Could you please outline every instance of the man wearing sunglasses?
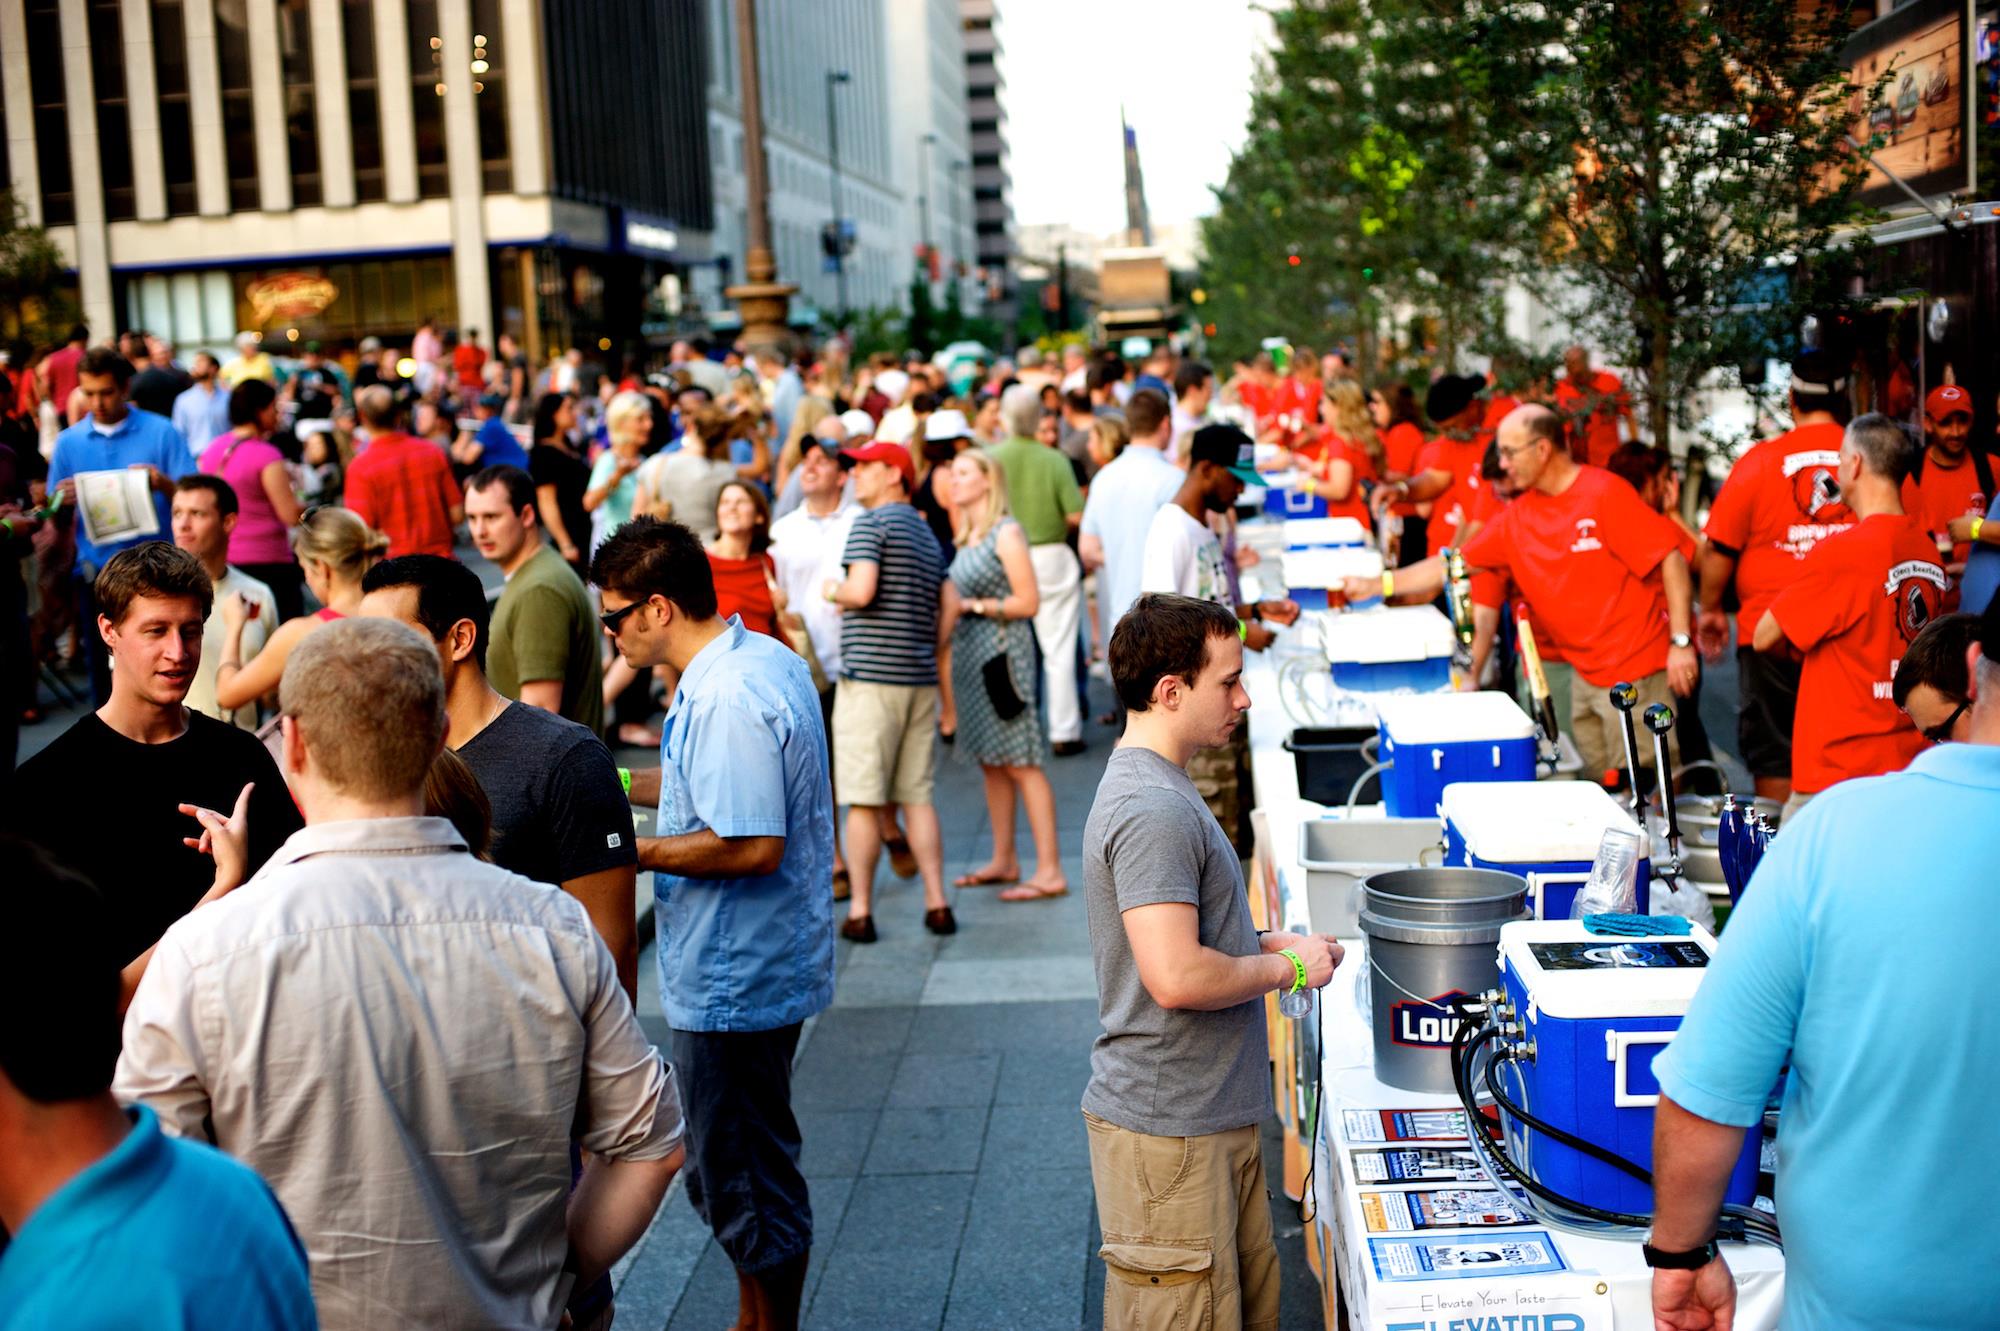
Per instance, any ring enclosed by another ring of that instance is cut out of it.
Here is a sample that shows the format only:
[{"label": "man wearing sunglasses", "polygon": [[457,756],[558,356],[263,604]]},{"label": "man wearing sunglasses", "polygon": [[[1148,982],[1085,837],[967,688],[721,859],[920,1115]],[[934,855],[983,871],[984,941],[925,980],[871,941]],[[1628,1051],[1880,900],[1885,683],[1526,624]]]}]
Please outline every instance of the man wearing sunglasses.
[{"label": "man wearing sunglasses", "polygon": [[1956,612],[1931,621],[1914,639],[1897,667],[1893,685],[1893,698],[1928,743],[1969,742],[1971,727],[1971,696],[1967,652],[1979,638],[1979,616]]},{"label": "man wearing sunglasses", "polygon": [[[2000,915],[1993,911],[1994,809],[2000,806],[2000,611],[1989,609],[1956,659],[1969,706],[1962,742],[1926,748],[1902,771],[1834,786],[1787,825],[1757,869],[1675,1038],[1652,1066],[1660,1089],[1652,1157],[1657,1208],[1647,1249],[1658,1326],[1728,1325],[1738,1294],[1725,1257],[1713,1244],[1726,1178],[1748,1128],[1762,1122],[1773,1086],[1787,1063],[1776,1178],[1778,1210],[1784,1217],[1786,1327],[1968,1325],[1991,1320],[1991,1262],[1966,1261],[1964,1235],[1991,1232],[1991,1180],[2000,1174],[2000,1137],[1991,1131],[1992,1102],[2000,1092],[2000,1010],[1970,997],[2000,949]],[[1856,1260],[1858,1234],[1866,1233],[1867,1260]],[[1922,1311],[1912,1312],[1911,1290],[1922,1290]],[[1846,536],[1825,541],[1811,562]]]}]

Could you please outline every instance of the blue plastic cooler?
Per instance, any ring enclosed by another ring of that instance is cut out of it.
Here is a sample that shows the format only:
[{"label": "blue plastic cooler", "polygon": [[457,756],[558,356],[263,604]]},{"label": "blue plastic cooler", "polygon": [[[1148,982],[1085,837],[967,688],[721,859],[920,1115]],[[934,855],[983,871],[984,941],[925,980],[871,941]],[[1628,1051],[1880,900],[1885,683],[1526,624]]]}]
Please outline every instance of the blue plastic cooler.
[{"label": "blue plastic cooler", "polygon": [[1497,869],[1522,875],[1539,874],[1576,875],[1574,882],[1532,883],[1529,902],[1538,919],[1566,920],[1577,892],[1594,861],[1605,830],[1615,828],[1642,836],[1638,883],[1650,884],[1649,842],[1640,832],[1627,810],[1600,787],[1590,783],[1563,781],[1510,781],[1449,785],[1438,802],[1445,823],[1446,865]]},{"label": "blue plastic cooler", "polygon": [[1306,492],[1296,474],[1277,474],[1265,473],[1266,487],[1263,498],[1263,511],[1269,515],[1285,518],[1325,518],[1328,512],[1328,502],[1325,498]]},{"label": "blue plastic cooler", "polygon": [[1379,583],[1383,570],[1381,555],[1361,545],[1317,545],[1288,549],[1282,557],[1282,569],[1290,598],[1304,609],[1327,609],[1329,604],[1328,590],[1339,587],[1350,577]]},{"label": "blue plastic cooler", "polygon": [[1359,521],[1350,517],[1321,517],[1289,519],[1283,523],[1283,534],[1287,550],[1297,550],[1332,547],[1362,547],[1368,544],[1368,532]]},{"label": "blue plastic cooler", "polygon": [[[1500,1068],[1501,1087],[1535,1117],[1650,1170],[1654,1112],[1661,1090],[1651,1068],[1656,1055],[1673,1039],[1717,945],[1713,936],[1696,924],[1688,936],[1639,939],[1590,935],[1581,921],[1549,920],[1507,924],[1502,928],[1499,952],[1503,983],[1534,1054]],[[1587,1205],[1624,1212],[1651,1214],[1652,1189],[1624,1172],[1532,1130],[1510,1133],[1510,1149],[1538,1182]],[[1730,1177],[1725,1200],[1747,1207],[1755,1196],[1762,1127],[1748,1129]]]},{"label": "blue plastic cooler", "polygon": [[1512,699],[1501,693],[1480,692],[1383,699],[1378,706],[1379,759],[1391,763],[1383,778],[1384,803],[1389,817],[1435,817],[1446,786],[1461,782],[1533,782],[1536,768],[1536,746],[1533,723]]},{"label": "blue plastic cooler", "polygon": [[1351,692],[1442,692],[1450,689],[1451,657],[1455,639],[1450,622],[1432,606],[1388,607],[1335,614],[1325,622],[1324,642],[1336,686]]}]

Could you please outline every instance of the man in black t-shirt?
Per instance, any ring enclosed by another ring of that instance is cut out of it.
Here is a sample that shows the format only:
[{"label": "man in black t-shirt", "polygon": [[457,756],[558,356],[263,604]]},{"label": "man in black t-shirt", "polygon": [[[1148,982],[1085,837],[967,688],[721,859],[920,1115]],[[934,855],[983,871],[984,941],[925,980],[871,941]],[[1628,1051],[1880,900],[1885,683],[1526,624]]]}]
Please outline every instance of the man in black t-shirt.
[{"label": "man in black t-shirt", "polygon": [[456,561],[432,555],[410,555],[382,561],[365,575],[362,614],[399,620],[425,634],[437,645],[444,673],[449,721],[447,741],[477,776],[492,808],[492,861],[525,877],[559,886],[582,902],[618,964],[621,982],[635,1002],[639,948],[635,904],[637,861],[633,819],[618,771],[603,743],[587,728],[536,707],[511,701],[490,686],[485,673],[490,608],[478,575]]},{"label": "man in black t-shirt", "polygon": [[330,420],[337,414],[342,397],[340,375],[324,358],[320,344],[314,341],[306,343],[300,364],[286,381],[282,396],[295,404],[295,421]]},{"label": "man in black t-shirt", "polygon": [[213,593],[210,577],[194,555],[157,540],[123,550],[109,560],[93,585],[99,620],[85,631],[101,633],[111,656],[111,699],[18,769],[6,808],[13,830],[46,846],[100,887],[110,908],[104,923],[121,964],[136,959],[201,898],[214,881],[214,864],[184,840],[201,835],[201,827],[182,805],[232,810],[246,785],[253,785],[248,811],[249,873],[253,874],[303,823],[274,761],[253,734],[190,711],[183,701],[194,679]]}]

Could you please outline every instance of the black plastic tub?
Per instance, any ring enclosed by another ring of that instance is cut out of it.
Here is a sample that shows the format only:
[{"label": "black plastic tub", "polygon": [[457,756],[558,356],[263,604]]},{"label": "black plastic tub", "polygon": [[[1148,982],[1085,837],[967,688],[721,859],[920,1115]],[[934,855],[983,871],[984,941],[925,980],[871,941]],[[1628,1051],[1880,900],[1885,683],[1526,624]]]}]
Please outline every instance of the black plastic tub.
[{"label": "black plastic tub", "polygon": [[[1331,807],[1344,807],[1357,781],[1372,763],[1371,757],[1363,753],[1362,746],[1377,739],[1377,729],[1370,727],[1302,727],[1294,730],[1283,744],[1293,755],[1301,798]],[[1379,773],[1362,790],[1363,803],[1380,799]],[[1378,793],[1371,800],[1369,796],[1370,787]]]}]

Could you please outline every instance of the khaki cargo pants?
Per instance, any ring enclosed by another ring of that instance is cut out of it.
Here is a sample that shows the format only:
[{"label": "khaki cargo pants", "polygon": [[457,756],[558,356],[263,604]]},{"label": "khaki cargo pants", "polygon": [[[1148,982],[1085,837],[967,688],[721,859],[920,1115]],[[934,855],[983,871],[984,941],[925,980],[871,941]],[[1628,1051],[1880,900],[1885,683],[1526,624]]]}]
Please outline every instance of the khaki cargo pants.
[{"label": "khaki cargo pants", "polygon": [[1279,1314],[1279,1270],[1257,1125],[1186,1138],[1147,1135],[1123,1129],[1086,1112],[1092,1171],[1103,1244],[1099,1254],[1107,1266],[1103,1326],[1111,1331],[1276,1331]]},{"label": "khaki cargo pants", "polygon": [[1188,764],[1188,775],[1239,856],[1247,858],[1252,848],[1247,816],[1252,806],[1247,725],[1239,725],[1226,746],[1197,750]]},{"label": "khaki cargo pants", "polygon": [[[1606,772],[1625,768],[1625,745],[1622,718],[1609,699],[1609,688],[1588,683],[1579,676],[1573,682],[1570,718],[1573,739],[1583,762],[1581,779],[1598,782]],[[1643,723],[1643,715],[1649,706],[1663,702],[1677,713],[1687,701],[1674,696],[1667,681],[1667,673],[1664,669],[1633,680],[1638,697],[1632,714],[1640,768],[1650,770],[1654,765],[1653,736]],[[1679,764],[1679,752],[1677,732],[1668,730],[1669,762]]]}]

